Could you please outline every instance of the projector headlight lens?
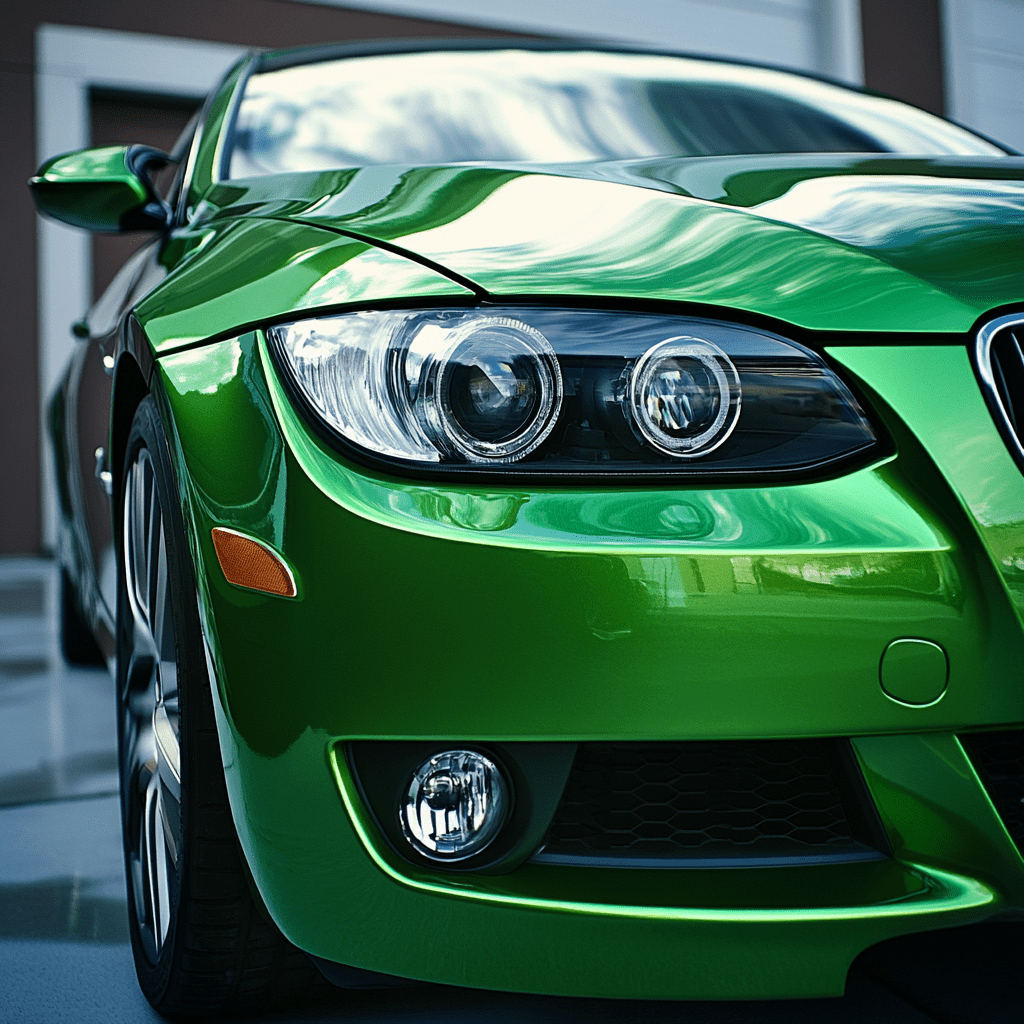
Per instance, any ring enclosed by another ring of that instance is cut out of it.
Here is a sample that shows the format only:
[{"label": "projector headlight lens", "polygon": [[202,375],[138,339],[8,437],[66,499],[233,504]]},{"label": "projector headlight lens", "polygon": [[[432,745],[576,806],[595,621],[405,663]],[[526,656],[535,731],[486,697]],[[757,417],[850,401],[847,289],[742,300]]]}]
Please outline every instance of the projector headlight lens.
[{"label": "projector headlight lens", "polygon": [[733,431],[739,419],[741,402],[740,378],[735,366],[725,352],[711,342],[697,338],[682,337],[669,339],[652,347],[637,361],[631,376],[631,396],[634,415],[640,434],[657,449],[675,457],[690,458],[704,455],[723,443]]},{"label": "projector headlight lens", "polygon": [[451,750],[433,756],[419,766],[413,774],[400,811],[400,821],[403,832],[410,843],[420,854],[434,860],[451,862],[465,859],[483,850],[495,839],[507,818],[510,802],[509,787],[497,766],[482,754],[465,750]]},{"label": "projector headlight lens", "polygon": [[[447,334],[445,348],[439,353],[430,353],[421,365],[415,404],[426,433],[442,448],[473,462],[516,461],[533,451],[547,436],[555,424],[562,397],[562,380],[556,355],[544,335],[518,320],[505,317],[487,317],[468,321]],[[412,346],[407,362],[416,364],[418,352]]]}]

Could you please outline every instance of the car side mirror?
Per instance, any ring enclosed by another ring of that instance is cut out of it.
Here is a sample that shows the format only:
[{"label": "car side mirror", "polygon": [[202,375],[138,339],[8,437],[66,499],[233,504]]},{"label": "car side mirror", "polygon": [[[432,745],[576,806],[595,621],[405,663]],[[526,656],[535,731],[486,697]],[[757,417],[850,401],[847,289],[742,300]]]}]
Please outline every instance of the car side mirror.
[{"label": "car side mirror", "polygon": [[44,214],[74,226],[97,232],[114,232],[161,230],[171,222],[172,210],[157,194],[150,178],[150,170],[166,165],[171,160],[164,152],[145,146],[134,145],[127,147],[108,147],[83,150],[55,157],[45,163],[29,184],[37,209]]}]

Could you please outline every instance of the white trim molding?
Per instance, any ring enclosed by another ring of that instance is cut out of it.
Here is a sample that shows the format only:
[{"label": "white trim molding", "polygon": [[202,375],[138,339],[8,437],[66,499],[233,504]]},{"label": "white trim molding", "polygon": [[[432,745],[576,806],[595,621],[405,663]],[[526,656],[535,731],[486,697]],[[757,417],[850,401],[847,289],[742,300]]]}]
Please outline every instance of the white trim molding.
[{"label": "white trim molding", "polygon": [[949,117],[1024,152],[1024,22],[1024,4],[1019,0],[944,0],[942,7],[946,104]]},{"label": "white trim molding", "polygon": [[[52,156],[89,146],[90,129],[89,92],[95,88],[201,99],[245,50],[230,45],[98,29],[43,24],[37,29],[35,78],[37,166]],[[38,221],[38,315],[40,408],[44,408],[74,347],[68,327],[83,315],[91,303],[91,250],[89,234],[40,217]],[[42,534],[45,547],[52,548],[56,540],[56,493],[45,428],[41,423]]]}]

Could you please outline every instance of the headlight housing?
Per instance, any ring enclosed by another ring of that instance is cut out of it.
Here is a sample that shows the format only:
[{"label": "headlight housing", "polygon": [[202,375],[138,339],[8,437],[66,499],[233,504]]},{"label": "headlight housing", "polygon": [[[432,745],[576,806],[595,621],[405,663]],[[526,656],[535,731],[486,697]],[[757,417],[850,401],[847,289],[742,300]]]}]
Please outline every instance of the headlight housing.
[{"label": "headlight housing", "polygon": [[879,439],[853,394],[816,353],[768,331],[713,320],[649,314],[514,306],[356,312],[301,320],[268,329],[271,349],[291,392],[323,436],[350,456],[401,472],[458,474],[716,477],[805,474],[876,451]]}]

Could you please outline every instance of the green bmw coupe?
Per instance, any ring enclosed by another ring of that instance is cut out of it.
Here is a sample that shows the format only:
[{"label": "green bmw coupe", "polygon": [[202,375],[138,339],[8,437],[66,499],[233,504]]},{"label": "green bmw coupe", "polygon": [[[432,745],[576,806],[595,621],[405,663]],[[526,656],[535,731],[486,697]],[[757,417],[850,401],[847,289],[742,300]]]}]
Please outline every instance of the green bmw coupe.
[{"label": "green bmw coupe", "polygon": [[[958,126],[893,100],[778,70],[613,48],[500,40],[257,53],[230,70],[170,156],[141,146],[88,150],[51,159],[30,183],[41,212],[92,231],[153,230],[76,332],[83,337],[50,411],[61,498],[62,640],[69,659],[104,658],[116,676],[124,845],[133,951],[143,992],[162,1013],[214,1013],[293,997],[320,975],[354,988],[419,980],[524,992],[663,999],[741,999],[841,995],[851,961],[868,946],[902,934],[1024,913],[1024,159]],[[161,193],[151,175],[169,163],[178,173]]]}]

